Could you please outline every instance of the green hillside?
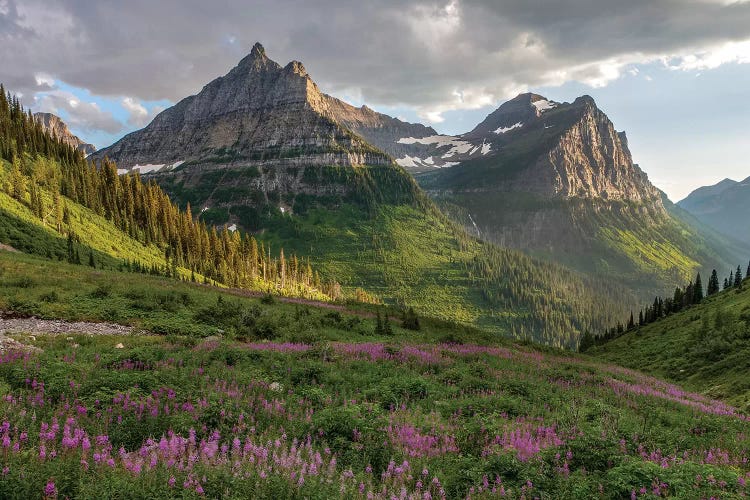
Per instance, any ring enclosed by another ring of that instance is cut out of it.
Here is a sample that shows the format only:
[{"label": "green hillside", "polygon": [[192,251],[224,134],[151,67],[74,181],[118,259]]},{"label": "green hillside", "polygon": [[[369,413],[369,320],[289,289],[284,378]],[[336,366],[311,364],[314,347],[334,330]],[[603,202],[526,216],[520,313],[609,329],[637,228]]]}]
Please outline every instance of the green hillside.
[{"label": "green hillside", "polygon": [[[488,140],[493,141],[492,154],[469,159],[453,167],[436,169],[415,176],[419,184],[455,222],[485,240],[506,247],[522,250],[538,258],[560,263],[586,274],[609,277],[644,300],[672,289],[695,276],[696,272],[727,267],[750,252],[750,247],[712,230],[669,201],[666,195],[652,185],[645,174],[632,160],[626,139],[616,132],[609,118],[598,109],[591,98],[581,97],[571,104],[564,103],[524,121],[524,125],[505,134],[487,133]],[[608,190],[600,191],[609,181]]]},{"label": "green hillside", "polygon": [[107,160],[96,166],[86,161],[82,153],[43,129],[42,125],[23,109],[16,97],[7,96],[0,84],[0,215],[0,243],[25,252],[74,263],[113,267],[254,290],[320,299],[337,299],[339,284],[321,281],[308,262],[280,250],[278,257],[252,237],[225,229],[219,232],[197,220],[187,211],[181,211],[158,186],[151,182],[143,182],[138,175],[118,175],[116,167]]},{"label": "green hillside", "polygon": [[649,373],[678,383],[692,390],[727,401],[746,411],[750,408],[750,380],[748,376],[750,364],[750,282],[746,278],[741,289],[731,288],[704,299],[702,303],[627,333],[601,346],[591,348],[587,353],[602,359]]},{"label": "green hillside", "polygon": [[[574,349],[582,332],[595,331],[629,310],[637,302],[617,285],[606,280],[586,277],[559,265],[537,260],[518,252],[475,240],[441,213],[399,166],[277,167],[254,171],[253,179],[263,179],[257,188],[246,180],[247,167],[212,167],[209,171],[191,168],[152,177],[181,206],[189,206],[206,222],[226,225],[230,223],[255,232],[257,238],[278,253],[282,248],[309,259],[326,279],[341,283],[348,295],[361,288],[394,305],[413,307],[422,314],[476,326],[519,339],[527,339]],[[305,181],[292,192],[264,190],[261,186],[286,184],[291,178]]]},{"label": "green hillside", "polygon": [[376,334],[376,320],[358,313],[237,296],[219,289],[157,277],[98,270],[0,251],[0,308],[15,317],[33,313],[45,318],[107,320],[146,329],[123,335],[43,334],[44,328],[21,330],[10,337],[34,350],[5,349],[0,355],[0,399],[3,479],[0,488],[2,498],[107,498],[126,491],[133,498],[364,498],[371,497],[444,498],[648,498],[652,496],[739,498],[747,494],[747,418],[731,407],[639,373],[567,352],[498,340],[479,331],[420,317],[420,331],[402,329],[400,320],[390,319],[390,334]]},{"label": "green hillside", "polygon": [[[27,204],[15,199],[6,192],[0,191],[0,241],[20,251],[59,260],[68,259],[68,247],[67,232],[75,236],[74,246],[84,264],[88,263],[89,251],[93,251],[95,265],[111,268],[120,266],[124,261],[139,262],[149,268],[153,266],[163,267],[165,263],[163,252],[153,245],[145,245],[123,233],[111,222],[91,210],[63,197],[60,198],[69,214],[65,227],[58,230],[53,214],[47,213],[41,218],[34,214]],[[0,160],[0,185],[5,185],[10,182],[11,164]],[[53,194],[44,188],[38,188],[42,201],[51,210],[55,203]],[[180,267],[179,274],[189,276],[189,271]],[[47,159],[39,159],[43,163],[47,163]]]}]

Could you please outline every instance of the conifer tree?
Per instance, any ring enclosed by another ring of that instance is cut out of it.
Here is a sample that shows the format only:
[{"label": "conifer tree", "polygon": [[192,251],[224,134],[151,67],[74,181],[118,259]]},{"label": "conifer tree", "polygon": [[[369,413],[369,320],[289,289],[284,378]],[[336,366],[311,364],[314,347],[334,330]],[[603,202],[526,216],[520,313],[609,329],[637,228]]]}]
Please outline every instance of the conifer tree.
[{"label": "conifer tree", "polygon": [[693,286],[693,293],[692,304],[700,304],[704,297],[701,277],[699,272],[696,277],[696,280]]},{"label": "conifer tree", "polygon": [[707,295],[710,296],[715,294],[719,292],[719,281],[717,273],[715,269],[714,269],[709,280],[707,291]]},{"label": "conifer tree", "polygon": [[384,314],[383,321],[383,334],[387,336],[389,336],[393,335],[393,332],[391,324],[388,315],[387,310]]},{"label": "conifer tree", "polygon": [[384,327],[381,313],[380,309],[378,309],[376,317],[376,323],[374,332],[375,336],[382,336],[384,333]]},{"label": "conifer tree", "polygon": [[738,264],[736,271],[734,279],[734,287],[737,288],[741,288],[742,284],[742,278],[743,280],[741,268]]},{"label": "conifer tree", "polygon": [[21,171],[20,160],[18,156],[14,156],[12,160],[12,167],[10,177],[11,178],[10,183],[11,190],[9,194],[18,201],[25,202],[26,192],[26,183],[25,178]]},{"label": "conifer tree", "polygon": [[402,323],[402,327],[406,329],[417,331],[421,328],[420,324],[419,319],[414,310],[413,307],[409,307],[409,309],[405,311]]}]

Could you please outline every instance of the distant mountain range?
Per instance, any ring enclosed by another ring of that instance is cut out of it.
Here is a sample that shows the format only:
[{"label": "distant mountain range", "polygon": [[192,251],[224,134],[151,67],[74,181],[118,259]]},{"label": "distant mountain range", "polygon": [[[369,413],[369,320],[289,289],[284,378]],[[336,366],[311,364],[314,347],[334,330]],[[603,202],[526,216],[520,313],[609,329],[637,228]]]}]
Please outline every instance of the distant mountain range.
[{"label": "distant mountain range", "polygon": [[46,132],[60,139],[67,144],[81,151],[86,155],[90,155],[97,150],[94,146],[85,142],[73,134],[61,118],[56,115],[51,113],[38,112],[34,114],[35,119],[41,124]]},{"label": "distant mountain range", "polygon": [[[229,72],[155,117],[148,126],[91,155],[97,161],[109,156],[122,172],[135,171],[151,176],[179,205],[187,206],[207,224],[252,232],[277,252],[280,248],[310,258],[326,277],[351,288],[360,288],[390,301],[411,305],[424,313],[479,325],[520,337],[527,336],[558,345],[571,345],[582,331],[613,318],[636,299],[627,290],[595,278],[586,278],[561,267],[536,261],[523,254],[478,242],[444,215],[392,156],[433,148],[431,144],[410,144],[400,138],[437,136],[436,131],[422,125],[406,123],[364,107],[357,108],[321,92],[301,63],[294,61],[283,67],[268,58],[262,46],[258,45]],[[481,148],[460,153],[464,159],[483,154]]]},{"label": "distant mountain range", "polygon": [[725,235],[750,244],[750,177],[739,182],[727,178],[715,185],[698,188],[677,204],[679,206],[689,212],[702,222]]},{"label": "distant mountain range", "polygon": [[346,203],[372,207],[374,202],[412,203],[423,198],[423,192],[393,162],[406,169],[449,216],[476,237],[612,280],[646,297],[683,283],[701,269],[731,265],[750,251],[707,230],[668,201],[632,159],[625,132],[619,132],[590,96],[583,96],[570,103],[558,103],[537,94],[522,94],[500,106],[470,132],[457,136],[439,135],[431,127],[402,121],[364,107],[357,108],[321,92],[301,63],[294,61],[283,67],[269,59],[259,43],[233,70],[158,115],[146,128],[129,134],[116,143],[93,154],[92,159],[112,158],[123,172],[133,170],[151,174],[178,201],[189,204],[209,223],[273,233],[276,215],[305,216],[315,206],[337,209]]}]

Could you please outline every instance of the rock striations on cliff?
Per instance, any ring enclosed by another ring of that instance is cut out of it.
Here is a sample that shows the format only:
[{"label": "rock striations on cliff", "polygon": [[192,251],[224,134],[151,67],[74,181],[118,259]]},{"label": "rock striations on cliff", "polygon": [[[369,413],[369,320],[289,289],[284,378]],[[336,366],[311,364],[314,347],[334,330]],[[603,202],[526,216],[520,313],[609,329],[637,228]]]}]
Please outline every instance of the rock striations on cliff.
[{"label": "rock striations on cliff", "polygon": [[[474,129],[457,138],[475,145],[481,143],[488,145],[489,153],[479,157],[454,156],[455,165],[416,173],[418,182],[457,220],[468,230],[486,240],[561,262],[583,271],[611,275],[648,295],[658,291],[666,284],[678,284],[691,278],[701,268],[724,265],[736,257],[736,245],[717,240],[685,217],[650,180],[633,160],[625,133],[617,131],[613,123],[590,96],[581,96],[571,103],[558,103],[537,94],[525,93],[503,104]],[[418,162],[429,162],[430,158],[421,157]]]},{"label": "rock striations on cliff", "polygon": [[320,91],[300,62],[292,61],[284,67],[268,58],[263,47],[257,43],[245,58],[227,74],[210,82],[196,95],[185,98],[172,107],[162,112],[145,128],[130,134],[94,155],[94,159],[111,158],[123,169],[138,169],[142,172],[175,168],[185,163],[200,164],[246,164],[250,162],[275,162],[314,164],[389,164],[391,160],[356,134],[337,123],[330,109],[334,100]]},{"label": "rock striations on cliff", "polygon": [[47,133],[51,134],[60,139],[70,146],[82,151],[87,156],[95,152],[96,148],[92,145],[85,142],[73,134],[63,120],[55,114],[42,112],[38,112],[34,114],[35,119],[39,122]]}]

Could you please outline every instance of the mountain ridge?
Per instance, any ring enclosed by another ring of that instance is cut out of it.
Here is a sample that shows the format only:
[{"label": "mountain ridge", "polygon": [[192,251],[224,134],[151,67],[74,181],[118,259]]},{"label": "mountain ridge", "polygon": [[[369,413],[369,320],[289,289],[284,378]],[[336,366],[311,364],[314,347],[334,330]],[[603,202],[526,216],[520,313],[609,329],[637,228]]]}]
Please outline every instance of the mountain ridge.
[{"label": "mountain ridge", "polygon": [[41,124],[44,130],[50,134],[55,136],[67,144],[83,152],[87,156],[95,152],[96,148],[73,134],[69,129],[66,123],[58,116],[52,113],[42,112],[36,112],[33,115],[37,122]]},{"label": "mountain ridge", "polygon": [[[210,225],[253,232],[274,251],[286,250],[311,259],[324,276],[351,289],[361,288],[391,302],[413,306],[420,312],[486,328],[518,337],[534,338],[557,345],[574,345],[582,331],[635,300],[629,294],[561,267],[531,259],[526,255],[478,242],[446,218],[403,169],[385,151],[361,137],[366,133],[394,138],[404,130],[431,135],[435,130],[395,120],[365,108],[355,108],[320,92],[301,63],[293,61],[283,67],[267,58],[262,46],[258,45],[229,73],[210,82],[196,96],[190,96],[158,115],[146,128],[97,153],[95,160],[109,155],[122,168],[148,173],[182,208],[190,204],[195,216]],[[343,124],[357,125],[362,135]],[[567,295],[557,290],[564,282]],[[602,301],[610,306],[594,307]]]},{"label": "mountain ridge", "polygon": [[747,218],[747,214],[750,213],[750,177],[740,181],[725,179],[714,185],[701,187],[693,191],[684,199],[678,202],[679,206],[690,213],[702,222],[728,237],[737,239],[750,245],[750,222]]},{"label": "mountain ridge", "polygon": [[633,160],[625,132],[616,131],[613,123],[590,96],[581,96],[572,103],[557,103],[537,94],[522,94],[502,105],[470,132],[459,137],[491,141],[491,152],[484,157],[466,159],[453,166],[414,174],[420,185],[467,230],[487,240],[569,265],[581,271],[612,275],[647,297],[683,282],[704,266],[722,267],[739,256],[736,243],[725,241],[720,235],[707,233],[674,208],[664,194],[649,181],[648,176]]}]

